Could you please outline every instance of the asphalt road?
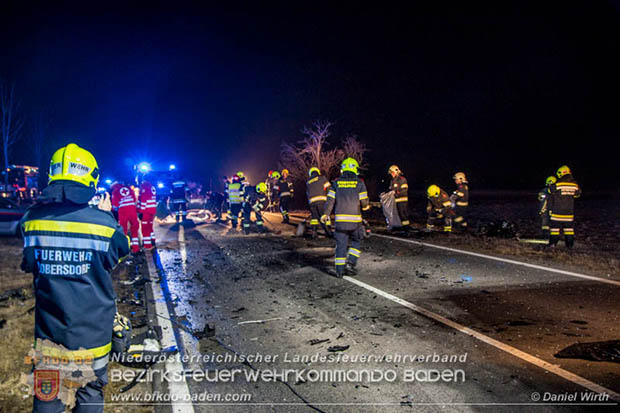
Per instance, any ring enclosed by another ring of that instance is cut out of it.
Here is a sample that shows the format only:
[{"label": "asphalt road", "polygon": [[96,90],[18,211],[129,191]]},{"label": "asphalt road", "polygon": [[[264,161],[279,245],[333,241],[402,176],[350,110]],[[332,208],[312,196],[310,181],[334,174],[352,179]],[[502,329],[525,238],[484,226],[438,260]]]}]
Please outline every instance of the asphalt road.
[{"label": "asphalt road", "polygon": [[[202,331],[206,323],[216,326],[216,337],[199,339],[178,329],[177,339],[184,354],[194,357],[183,365],[186,370],[209,370],[212,381],[188,379],[188,392],[223,398],[218,402],[198,402],[177,407],[189,411],[311,411],[340,412],[367,411],[594,411],[618,409],[613,397],[620,393],[620,363],[554,358],[554,354],[574,343],[616,340],[620,337],[618,302],[620,287],[542,270],[376,237],[365,240],[358,277],[341,280],[331,277],[324,271],[333,264],[333,240],[327,239],[310,240],[293,237],[294,226],[274,225],[281,234],[256,235],[229,234],[221,224],[180,225],[157,226],[159,255],[171,301],[172,318],[190,330]],[[239,369],[234,382],[224,382],[219,372]],[[258,370],[267,375],[254,381],[245,376]],[[611,394],[613,398],[596,397],[592,389]],[[257,356],[248,364],[233,356]],[[281,374],[279,382],[271,380],[271,370]],[[228,354],[229,360],[205,359]]]}]

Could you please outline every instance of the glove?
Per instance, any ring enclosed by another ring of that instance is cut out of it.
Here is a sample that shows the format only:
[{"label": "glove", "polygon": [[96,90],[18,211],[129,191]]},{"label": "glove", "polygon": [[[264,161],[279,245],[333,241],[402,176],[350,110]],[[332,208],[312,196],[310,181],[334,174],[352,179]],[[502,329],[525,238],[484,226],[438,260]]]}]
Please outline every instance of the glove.
[{"label": "glove", "polygon": [[117,312],[115,316],[113,327],[112,346],[112,352],[116,354],[121,354],[129,349],[131,344],[132,330],[131,323],[127,317],[121,315]]},{"label": "glove", "polygon": [[320,222],[324,224],[328,222],[329,218],[329,216],[324,214],[320,218]]}]

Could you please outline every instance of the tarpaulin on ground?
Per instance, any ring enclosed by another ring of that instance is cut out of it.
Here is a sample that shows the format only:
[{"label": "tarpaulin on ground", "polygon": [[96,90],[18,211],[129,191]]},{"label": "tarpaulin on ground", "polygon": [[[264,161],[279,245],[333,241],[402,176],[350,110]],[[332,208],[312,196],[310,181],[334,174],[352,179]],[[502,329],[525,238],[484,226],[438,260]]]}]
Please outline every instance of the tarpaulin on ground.
[{"label": "tarpaulin on ground", "polygon": [[385,216],[387,224],[389,230],[393,228],[402,226],[398,212],[396,204],[394,191],[389,191],[380,195],[380,200],[382,207],[383,212]]}]

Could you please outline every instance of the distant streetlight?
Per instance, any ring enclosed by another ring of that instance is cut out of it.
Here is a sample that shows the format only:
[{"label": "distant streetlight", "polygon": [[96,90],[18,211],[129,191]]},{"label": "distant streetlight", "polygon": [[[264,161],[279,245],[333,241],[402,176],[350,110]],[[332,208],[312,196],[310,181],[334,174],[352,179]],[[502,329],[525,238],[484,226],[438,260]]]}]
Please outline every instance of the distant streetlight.
[{"label": "distant streetlight", "polygon": [[138,170],[143,173],[148,173],[150,170],[150,165],[146,162],[141,162],[138,166]]},{"label": "distant streetlight", "polygon": [[157,185],[157,187],[161,189],[162,188],[164,187],[164,184],[160,182],[158,182]]},{"label": "distant streetlight", "polygon": [[170,164],[172,165],[169,165],[169,170],[171,170],[171,171],[176,169],[176,166],[174,164]]},{"label": "distant streetlight", "polygon": [[112,180],[110,179],[106,179],[105,182],[106,184],[110,185],[112,182]]}]

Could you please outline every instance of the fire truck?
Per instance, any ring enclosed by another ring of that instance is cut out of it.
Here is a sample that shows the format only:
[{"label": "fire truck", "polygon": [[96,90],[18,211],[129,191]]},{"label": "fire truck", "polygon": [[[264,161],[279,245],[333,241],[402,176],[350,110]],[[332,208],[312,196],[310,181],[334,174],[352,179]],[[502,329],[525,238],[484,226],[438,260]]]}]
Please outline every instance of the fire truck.
[{"label": "fire truck", "polygon": [[0,196],[7,198],[16,198],[24,200],[28,200],[36,198],[38,194],[38,184],[39,168],[34,166],[22,165],[11,165],[10,167],[3,171],[0,177]]}]

